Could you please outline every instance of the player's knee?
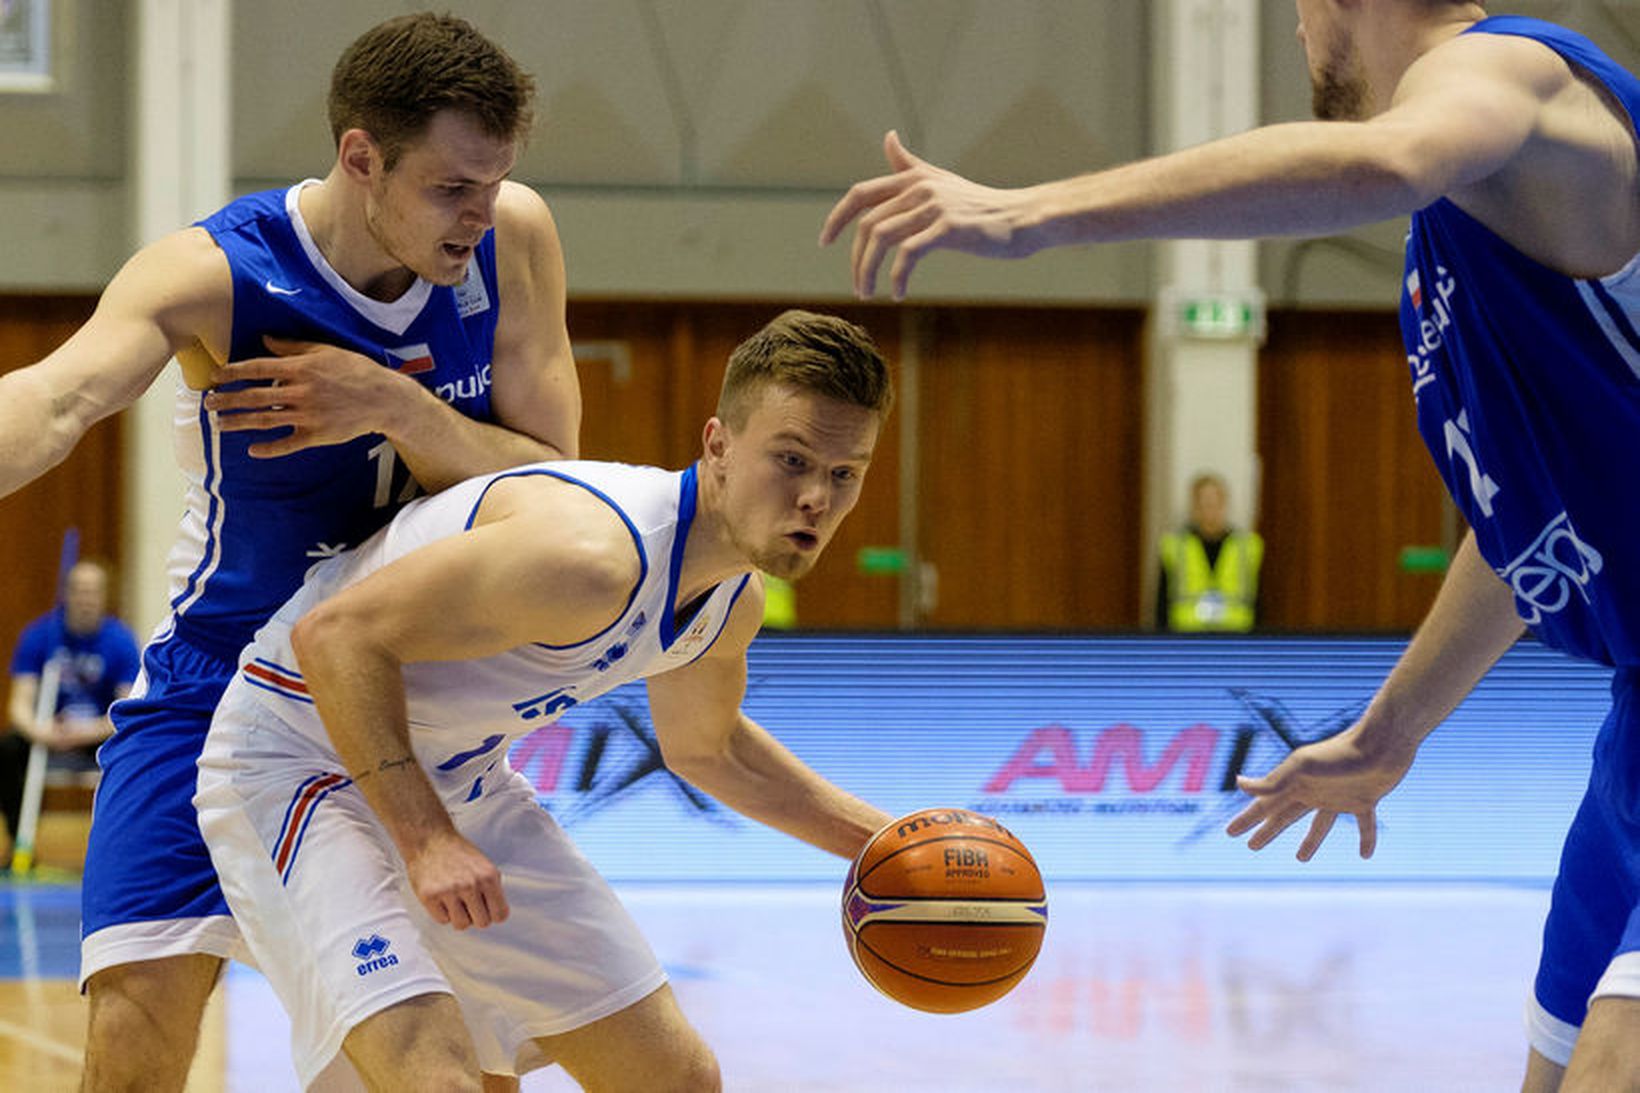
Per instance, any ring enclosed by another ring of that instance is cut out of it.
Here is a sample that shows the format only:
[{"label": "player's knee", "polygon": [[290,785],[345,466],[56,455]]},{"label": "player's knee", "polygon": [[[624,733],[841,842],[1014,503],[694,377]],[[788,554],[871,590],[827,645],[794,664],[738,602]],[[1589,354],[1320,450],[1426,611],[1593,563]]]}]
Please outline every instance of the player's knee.
[{"label": "player's knee", "polygon": [[469,1069],[453,1059],[442,1058],[433,1064],[408,1068],[406,1073],[390,1086],[401,1093],[482,1093],[485,1087],[483,1077],[475,1070]]},{"label": "player's knee", "polygon": [[352,1051],[347,1052],[355,1067],[370,1088],[392,1089],[399,1093],[487,1093],[491,1090],[509,1088],[502,1079],[495,1083],[481,1073],[470,1057],[462,1052],[440,1044],[425,1044],[391,1061],[365,1058]]},{"label": "player's knee", "polygon": [[721,1074],[715,1052],[696,1035],[685,1047],[674,1071],[674,1084],[668,1087],[674,1093],[720,1093],[722,1086]]},{"label": "player's knee", "polygon": [[654,1093],[722,1093],[722,1078],[715,1053],[692,1029],[689,1034],[671,1041],[659,1050],[646,1050],[636,1058],[630,1056],[611,1070],[603,1067],[566,1067],[587,1090],[610,1091],[641,1088]]},{"label": "player's knee", "polygon": [[403,1093],[415,1091],[480,1091],[484,1084],[472,1042],[453,996],[443,993],[429,993],[395,1003],[356,1025],[343,1041],[343,1049],[371,1088],[391,1088]]},{"label": "player's knee", "polygon": [[723,1087],[721,1074],[715,1054],[709,1048],[704,1051],[704,1056],[700,1061],[696,1077],[698,1084],[692,1087],[703,1093],[720,1093]]},{"label": "player's knee", "polygon": [[666,1083],[655,1088],[663,1088],[668,1093],[720,1093],[723,1089],[723,1075],[718,1068],[717,1057],[705,1043],[698,1039],[686,1047],[666,1068]]},{"label": "player's knee", "polygon": [[147,1000],[144,995],[106,987],[94,994],[89,1010],[81,1093],[117,1093],[182,1090],[197,1044],[199,1015],[169,1010]]},{"label": "player's knee", "polygon": [[[158,962],[109,968],[91,977],[87,982],[88,1010],[87,1054],[141,1060],[154,1054],[170,1060],[181,1059],[184,1070],[192,1056],[214,975],[203,971]],[[134,1045],[149,1045],[153,1051],[134,1050]]]}]

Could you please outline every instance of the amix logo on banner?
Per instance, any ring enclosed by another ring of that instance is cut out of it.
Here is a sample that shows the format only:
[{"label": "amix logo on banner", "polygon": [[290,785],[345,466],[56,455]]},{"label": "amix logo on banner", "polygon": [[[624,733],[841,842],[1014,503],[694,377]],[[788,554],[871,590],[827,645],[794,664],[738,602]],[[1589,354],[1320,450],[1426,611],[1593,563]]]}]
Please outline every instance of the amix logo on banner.
[{"label": "amix logo on banner", "polygon": [[[1003,795],[1032,784],[1061,795],[1122,797],[1143,805],[1143,799],[1235,793],[1239,775],[1261,773],[1288,751],[1342,732],[1360,715],[1364,702],[1334,712],[1313,725],[1302,725],[1279,699],[1231,687],[1230,694],[1245,712],[1245,720],[1227,730],[1204,722],[1171,731],[1147,731],[1128,723],[1118,723],[1086,734],[1061,725],[1048,725],[1033,730],[981,788],[984,794]],[[979,803],[978,811],[1015,811],[1008,800],[988,799]],[[1172,811],[1198,811],[1199,802],[1178,802]],[[1255,769],[1249,765],[1256,752],[1261,760]]]}]

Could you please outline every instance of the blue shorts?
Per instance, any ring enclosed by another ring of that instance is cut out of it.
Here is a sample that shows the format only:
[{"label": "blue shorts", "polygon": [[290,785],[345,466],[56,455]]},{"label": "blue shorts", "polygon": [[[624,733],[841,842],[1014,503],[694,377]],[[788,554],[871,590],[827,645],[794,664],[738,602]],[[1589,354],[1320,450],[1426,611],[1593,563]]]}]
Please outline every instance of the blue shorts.
[{"label": "blue shorts", "polygon": [[1590,783],[1565,841],[1545,929],[1542,954],[1534,988],[1534,1005],[1528,1019],[1533,1047],[1552,1061],[1565,1065],[1593,995],[1633,993],[1636,969],[1640,967],[1640,673],[1618,670],[1613,681],[1614,703],[1596,740]]},{"label": "blue shorts", "polygon": [[116,704],[110,713],[117,732],[98,750],[102,774],[96,793],[82,893],[82,983],[98,970],[138,960],[197,953],[228,957],[240,952],[238,938],[200,831],[192,799],[197,785],[197,762],[214,710],[237,665],[208,653],[173,635],[144,649],[142,673],[130,697]]}]

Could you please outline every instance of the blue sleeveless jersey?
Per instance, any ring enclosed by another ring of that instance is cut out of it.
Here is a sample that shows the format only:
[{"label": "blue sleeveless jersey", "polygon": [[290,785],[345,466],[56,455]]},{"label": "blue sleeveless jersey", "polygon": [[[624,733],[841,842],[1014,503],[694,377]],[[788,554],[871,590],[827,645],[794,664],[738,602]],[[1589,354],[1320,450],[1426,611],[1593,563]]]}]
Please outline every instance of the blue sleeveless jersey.
[{"label": "blue sleeveless jersey", "polygon": [[[177,451],[189,483],[187,508],[170,562],[172,622],[181,637],[230,661],[280,604],[294,592],[313,563],[360,542],[382,525],[419,489],[384,437],[375,434],[275,458],[257,459],[246,454],[250,444],[278,436],[278,431],[223,433],[202,405],[202,393],[178,388]],[[241,197],[201,223],[229,258],[233,283],[232,361],[269,355],[263,336],[323,342],[355,350],[387,367],[409,374],[471,419],[493,420],[490,395],[492,348],[499,304],[493,230],[482,238],[461,286],[436,286],[419,279],[397,300],[386,304],[360,295],[331,268],[314,244],[295,204],[300,186]]]},{"label": "blue sleeveless jersey", "polygon": [[[1519,614],[1542,641],[1575,655],[1613,665],[1640,666],[1640,475],[1635,474],[1640,428],[1640,257],[1612,276],[1597,280],[1569,278],[1525,256],[1445,198],[1413,214],[1400,316],[1411,370],[1419,427],[1449,490],[1473,529],[1482,556],[1513,589]],[[1625,107],[1631,127],[1640,115],[1640,82],[1576,33],[1522,16],[1480,20],[1469,32],[1517,35],[1540,41],[1604,87]]]}]

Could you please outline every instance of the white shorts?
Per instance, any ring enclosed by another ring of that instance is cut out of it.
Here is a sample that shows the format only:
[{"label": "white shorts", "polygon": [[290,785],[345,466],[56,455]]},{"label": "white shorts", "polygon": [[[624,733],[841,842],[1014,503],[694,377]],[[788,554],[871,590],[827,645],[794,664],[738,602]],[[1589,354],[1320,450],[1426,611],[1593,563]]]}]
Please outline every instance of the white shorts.
[{"label": "white shorts", "polygon": [[[457,828],[499,867],[511,913],[504,923],[461,931],[433,922],[409,889],[402,860],[356,785],[313,764],[313,756],[277,754],[289,738],[269,748],[271,733],[250,730],[255,745],[236,754],[226,735],[214,729],[200,761],[198,808],[201,828],[241,934],[291,1018],[295,1066],[306,1087],[339,1052],[345,1035],[362,1020],[396,1003],[434,991],[456,996],[487,1073],[520,1073],[551,1062],[530,1044],[533,1038],[563,1033],[624,1009],[661,987],[666,977],[653,953],[613,891],[536,800],[530,783],[516,773],[478,800],[451,808]],[[254,749],[254,768],[239,758]]]}]

